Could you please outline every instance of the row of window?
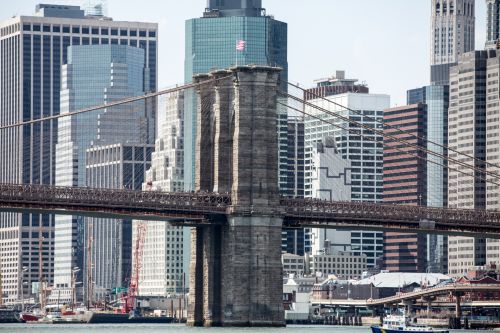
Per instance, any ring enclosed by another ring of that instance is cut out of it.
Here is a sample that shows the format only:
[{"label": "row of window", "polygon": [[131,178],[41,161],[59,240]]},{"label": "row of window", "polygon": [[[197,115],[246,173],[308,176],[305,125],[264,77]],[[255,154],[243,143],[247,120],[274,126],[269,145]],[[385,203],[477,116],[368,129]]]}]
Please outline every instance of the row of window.
[{"label": "row of window", "polygon": [[83,27],[79,25],[78,26],[60,25],[23,24],[23,31],[44,32],[81,34],[88,35],[106,35],[128,37],[149,37],[154,38],[158,35],[155,30],[142,30],[125,28],[117,29],[119,28],[97,27]]}]

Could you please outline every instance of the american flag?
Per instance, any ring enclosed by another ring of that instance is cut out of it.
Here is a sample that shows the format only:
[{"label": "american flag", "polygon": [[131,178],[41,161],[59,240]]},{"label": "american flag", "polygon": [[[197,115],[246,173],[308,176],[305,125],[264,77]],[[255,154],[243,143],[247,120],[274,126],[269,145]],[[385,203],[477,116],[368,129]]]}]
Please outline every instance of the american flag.
[{"label": "american flag", "polygon": [[242,40],[239,40],[236,45],[236,50],[239,51],[245,51],[246,45],[246,41]]}]

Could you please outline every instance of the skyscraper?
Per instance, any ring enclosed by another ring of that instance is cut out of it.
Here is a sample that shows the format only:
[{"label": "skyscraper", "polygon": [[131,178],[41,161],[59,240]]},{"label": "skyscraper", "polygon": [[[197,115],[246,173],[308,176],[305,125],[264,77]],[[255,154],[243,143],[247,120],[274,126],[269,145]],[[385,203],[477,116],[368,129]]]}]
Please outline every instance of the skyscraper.
[{"label": "skyscraper", "polygon": [[[139,288],[139,295],[150,297],[165,297],[183,293],[184,282],[189,280],[189,265],[188,256],[190,252],[189,229],[180,227],[175,227],[163,222],[157,222],[149,221],[147,226],[140,273]],[[152,166],[147,172],[146,181],[142,189],[147,190],[170,192],[182,192],[184,188],[183,164],[184,160],[183,151],[184,91],[160,97],[158,117],[158,135],[155,145],[155,150],[152,156]],[[137,238],[134,227],[134,245]]]},{"label": "skyscraper", "polygon": [[[185,82],[191,82],[194,74],[207,73],[215,69],[223,69],[231,66],[252,64],[277,66],[283,68],[281,75],[282,89],[286,89],[286,84],[288,77],[287,46],[287,24],[276,20],[272,17],[267,15],[260,0],[209,0],[202,18],[191,19],[186,22]],[[185,186],[186,190],[192,190],[194,186],[196,119],[196,110],[194,94],[187,92],[186,97],[185,117],[184,164]],[[245,51],[237,51],[236,45],[239,40],[246,41]],[[286,130],[282,134],[285,141],[287,135]]]},{"label": "skyscraper", "polygon": [[449,80],[449,70],[452,65],[457,63],[459,56],[467,52],[474,50],[475,42],[475,0],[431,0],[432,7],[431,24],[431,83],[442,84],[448,84]]},{"label": "skyscraper", "polygon": [[[285,177],[286,181],[280,181],[280,191],[283,196],[295,198],[304,198],[304,194],[305,166],[304,168],[305,154],[304,121],[303,117],[297,117],[291,116],[286,119],[287,127],[287,142],[285,143],[286,149],[286,158],[287,170],[280,170],[280,178]],[[282,233],[282,251],[293,254],[304,255],[304,246],[305,238],[304,229],[284,229]],[[280,145],[283,143],[280,140]]]},{"label": "skyscraper", "polygon": [[[126,179],[119,177],[120,173],[111,168],[104,175],[94,174],[92,179],[87,179],[87,148],[113,144],[145,144],[154,142],[154,127],[155,117],[151,107],[146,107],[144,100],[120,106],[80,115],[61,118],[58,125],[58,139],[55,165],[57,186],[88,186],[102,188],[129,188],[134,182],[139,184],[138,190],[142,185],[145,170],[137,173],[143,177],[136,180],[137,176],[125,173]],[[68,61],[62,68],[61,113],[64,114],[92,106],[105,104],[125,98],[142,95],[149,90],[149,82],[144,80],[149,74],[149,70],[145,66],[145,51],[141,48],[122,45],[81,45],[68,47]],[[71,271],[75,267],[85,268],[83,248],[89,245],[82,241],[83,233],[77,231],[84,229],[84,221],[88,220],[81,217],[56,215],[55,250],[55,285],[58,289],[58,298],[62,295],[70,296]],[[102,238],[95,227],[95,240]],[[96,268],[100,265],[109,266],[110,263],[94,263]],[[95,283],[101,277],[95,272]],[[113,235],[108,233],[107,237],[112,241]],[[116,156],[112,161],[118,167]],[[125,222],[130,230],[131,221]],[[101,286],[105,289],[113,286]],[[120,237],[117,232],[114,237]],[[111,276],[108,281],[114,280]]]},{"label": "skyscraper", "polygon": [[[351,201],[351,164],[349,160],[344,159],[338,150],[334,138],[330,137],[326,137],[313,148],[311,157],[312,163],[312,197],[318,199],[330,201]],[[332,254],[341,251],[350,251],[352,247],[351,232],[332,229],[326,229],[312,228],[310,233],[311,241],[311,249],[310,254],[314,255],[327,254]]]},{"label": "skyscraper", "polygon": [[[311,153],[316,144],[328,137],[334,138],[340,154],[343,158],[351,161],[351,185],[351,200],[361,202],[383,202],[383,136],[365,131],[363,136],[349,129],[356,130],[348,122],[340,119],[311,107],[306,106],[306,112],[344,128],[344,130],[309,116],[305,116],[305,148],[306,152],[305,197],[312,197],[312,166]],[[383,110],[389,107],[391,98],[387,95],[360,93],[346,93],[326,97],[327,100],[318,98],[310,100],[309,102],[329,111],[360,122],[367,126],[380,129],[382,125],[378,123],[383,121]],[[383,237],[381,232],[352,231],[351,235],[352,251],[356,254],[366,254],[368,267],[373,268],[376,264],[376,260],[383,255],[382,243]],[[306,236],[306,251],[310,251],[310,245]],[[337,104],[328,102],[330,100]]]},{"label": "skyscraper", "polygon": [[[32,120],[60,114],[61,66],[67,63],[68,46],[75,45],[117,44],[135,46],[145,50],[144,56],[145,66],[151,70],[148,79],[150,90],[156,90],[157,24],[127,23],[86,17],[80,7],[44,4],[37,6],[35,16],[18,16],[0,23],[0,47],[1,79],[0,102],[1,106],[0,125],[14,124],[22,120]],[[29,284],[42,278],[51,283],[53,279],[54,224],[53,215],[23,214],[0,214],[0,223],[2,262],[9,262],[9,266],[2,264],[3,288],[9,300],[19,299],[20,276],[24,274],[24,279],[29,282],[23,295],[28,296],[31,289]],[[57,119],[44,122],[0,131],[0,169],[0,182],[11,183],[55,184],[55,161],[57,137]],[[29,270],[23,274],[22,266],[30,266]],[[72,247],[64,250],[70,252]]]},{"label": "skyscraper", "polygon": [[[399,204],[425,206],[427,202],[427,171],[426,154],[414,148],[406,148],[405,144],[387,137],[384,147],[384,203],[391,204]],[[391,232],[385,232],[384,237],[384,269],[397,272],[424,272],[426,268],[427,248],[425,235]],[[427,114],[427,104],[413,104],[407,106],[385,109],[384,114],[385,134],[421,147],[425,146]],[[407,151],[405,155],[401,150]],[[405,132],[398,129],[404,128]]]},{"label": "skyscraper", "polygon": [[[422,103],[427,105],[426,125],[427,141],[426,146],[428,150],[445,156],[447,152],[443,147],[448,144],[448,119],[449,89],[449,85],[438,85],[434,84],[420,88],[412,89],[407,92],[407,105]],[[446,167],[447,161],[443,158],[428,154],[427,157],[427,198],[426,202],[428,207],[447,207],[448,189],[448,171]],[[427,235],[427,266],[426,271],[434,273],[448,274],[448,240],[447,236],[439,235]]]},{"label": "skyscraper", "polygon": [[[449,157],[475,167],[476,170],[465,169],[456,162],[449,161],[448,182],[448,204],[449,208],[474,209],[485,209],[487,189],[484,174],[477,170],[485,168],[486,151],[490,148],[486,146],[487,135],[497,136],[497,133],[487,134],[486,114],[498,108],[490,102],[491,95],[488,91],[492,89],[487,83],[491,74],[488,70],[488,62],[490,58],[495,58],[496,54],[495,50],[470,52],[461,56],[458,65],[452,68],[450,74],[450,98],[448,128],[449,148],[455,150],[448,153]],[[450,236],[448,242],[449,274],[453,276],[460,276],[477,266],[486,265],[486,240],[484,239]]]}]

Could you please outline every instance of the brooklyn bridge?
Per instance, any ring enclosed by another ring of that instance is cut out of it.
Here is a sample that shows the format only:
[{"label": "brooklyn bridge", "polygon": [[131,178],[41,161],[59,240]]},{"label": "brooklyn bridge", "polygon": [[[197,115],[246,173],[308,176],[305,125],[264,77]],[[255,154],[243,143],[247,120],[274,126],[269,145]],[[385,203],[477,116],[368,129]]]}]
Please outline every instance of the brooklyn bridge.
[{"label": "brooklyn bridge", "polygon": [[177,225],[192,227],[189,324],[199,326],[284,326],[284,314],[282,298],[281,235],[282,227],[295,228],[313,227],[318,228],[385,230],[496,237],[500,237],[500,213],[481,210],[470,210],[349,202],[332,202],[319,200],[280,197],[278,186],[277,102],[280,91],[279,68],[255,66],[243,66],[196,76],[194,84],[198,97],[196,159],[196,189],[189,193],[167,193],[156,191],[142,191],[84,188],[64,188],[42,185],[0,184],[0,211],[61,214],[163,221]]}]

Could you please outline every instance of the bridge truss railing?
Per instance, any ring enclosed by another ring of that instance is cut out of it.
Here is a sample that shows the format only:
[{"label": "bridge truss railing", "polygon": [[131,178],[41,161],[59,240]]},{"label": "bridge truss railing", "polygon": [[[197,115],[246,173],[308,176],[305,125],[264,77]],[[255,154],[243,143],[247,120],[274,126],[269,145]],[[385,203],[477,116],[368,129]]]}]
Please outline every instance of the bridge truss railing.
[{"label": "bridge truss railing", "polygon": [[281,205],[285,210],[287,217],[299,219],[314,219],[327,221],[333,218],[338,221],[342,219],[357,220],[355,219],[376,221],[377,220],[412,223],[416,223],[424,221],[430,221],[441,224],[479,225],[500,228],[500,212],[493,211],[439,208],[399,205],[391,205],[375,203],[357,202],[335,202],[313,199],[294,199],[282,198]]},{"label": "bridge truss railing", "polygon": [[120,208],[142,210],[170,210],[209,213],[224,213],[231,202],[230,195],[211,193],[169,193],[157,191],[138,191],[123,189],[101,189],[81,187],[60,187],[40,185],[22,185],[0,184],[0,202],[15,205],[26,205],[69,206]]}]

